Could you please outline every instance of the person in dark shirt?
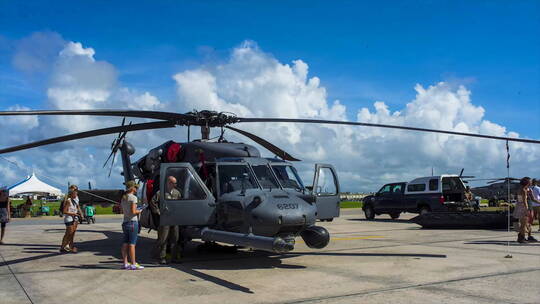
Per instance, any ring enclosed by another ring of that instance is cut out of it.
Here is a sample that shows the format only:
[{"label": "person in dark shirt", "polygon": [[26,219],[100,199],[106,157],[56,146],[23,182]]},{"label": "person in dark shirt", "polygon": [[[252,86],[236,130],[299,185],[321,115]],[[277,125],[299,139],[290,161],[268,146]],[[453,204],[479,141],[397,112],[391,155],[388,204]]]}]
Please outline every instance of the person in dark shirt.
[{"label": "person in dark shirt", "polygon": [[11,203],[9,199],[9,193],[7,189],[0,189],[0,245],[2,245],[6,229],[6,225],[10,220],[11,212],[10,207],[11,209]]}]

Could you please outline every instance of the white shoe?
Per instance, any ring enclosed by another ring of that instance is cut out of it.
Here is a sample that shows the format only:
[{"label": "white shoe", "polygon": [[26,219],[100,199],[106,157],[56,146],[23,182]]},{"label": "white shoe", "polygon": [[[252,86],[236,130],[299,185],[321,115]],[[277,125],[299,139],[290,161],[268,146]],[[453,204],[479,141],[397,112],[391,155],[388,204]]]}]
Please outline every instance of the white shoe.
[{"label": "white shoe", "polygon": [[135,264],[131,264],[130,266],[130,270],[141,270],[145,268],[137,263]]}]

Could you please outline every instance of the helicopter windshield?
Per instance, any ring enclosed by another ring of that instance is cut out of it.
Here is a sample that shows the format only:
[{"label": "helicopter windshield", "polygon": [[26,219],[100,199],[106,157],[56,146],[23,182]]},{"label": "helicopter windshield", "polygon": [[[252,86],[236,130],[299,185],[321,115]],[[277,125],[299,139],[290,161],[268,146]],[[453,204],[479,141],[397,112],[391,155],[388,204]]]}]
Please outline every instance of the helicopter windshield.
[{"label": "helicopter windshield", "polygon": [[272,167],[281,184],[285,188],[294,189],[298,191],[301,191],[305,188],[301,180],[294,167],[287,165],[272,165]]},{"label": "helicopter windshield", "polygon": [[232,165],[219,165],[218,169],[219,171],[219,178],[220,194],[231,193],[229,192],[239,191],[256,188],[258,187],[255,179],[248,166],[244,164]]},{"label": "helicopter windshield", "polygon": [[262,188],[269,189],[274,189],[279,187],[277,181],[273,175],[270,168],[266,165],[252,165],[252,167],[259,182],[262,187]]}]

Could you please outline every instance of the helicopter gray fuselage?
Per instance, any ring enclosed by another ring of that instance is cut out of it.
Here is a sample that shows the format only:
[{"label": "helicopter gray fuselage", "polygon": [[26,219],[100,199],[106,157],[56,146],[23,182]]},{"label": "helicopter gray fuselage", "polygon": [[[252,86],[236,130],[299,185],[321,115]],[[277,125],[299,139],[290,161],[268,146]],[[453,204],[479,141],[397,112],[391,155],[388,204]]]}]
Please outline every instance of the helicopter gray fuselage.
[{"label": "helicopter gray fuselage", "polygon": [[[182,199],[175,201],[168,201],[162,205],[167,207],[161,211],[161,225],[179,225],[188,233],[190,238],[200,238],[206,241],[215,241],[279,252],[285,252],[293,249],[296,236],[302,236],[307,245],[314,248],[321,248],[328,244],[329,234],[324,228],[315,226],[317,218],[317,205],[313,195],[306,193],[301,180],[297,180],[302,186],[301,192],[284,188],[280,183],[271,165],[271,160],[261,157],[257,149],[247,144],[203,142],[177,143],[173,162],[168,160],[172,157],[167,154],[171,141],[152,150],[144,157],[132,165],[134,174],[143,181],[152,179],[159,180],[160,189],[166,188],[166,179],[173,174],[181,172],[193,177],[189,180],[177,175],[177,188],[182,194]],[[160,201],[166,200],[161,193]],[[186,191],[196,183],[196,187]]]}]

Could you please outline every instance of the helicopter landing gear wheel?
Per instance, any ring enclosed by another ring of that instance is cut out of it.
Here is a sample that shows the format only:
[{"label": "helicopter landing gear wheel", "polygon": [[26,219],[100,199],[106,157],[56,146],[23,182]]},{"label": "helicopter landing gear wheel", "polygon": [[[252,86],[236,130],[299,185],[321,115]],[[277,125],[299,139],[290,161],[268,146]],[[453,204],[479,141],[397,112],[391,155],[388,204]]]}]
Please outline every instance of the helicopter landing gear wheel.
[{"label": "helicopter landing gear wheel", "polygon": [[372,206],[371,205],[369,205],[364,208],[365,217],[368,220],[373,220],[375,216],[375,213]]}]

